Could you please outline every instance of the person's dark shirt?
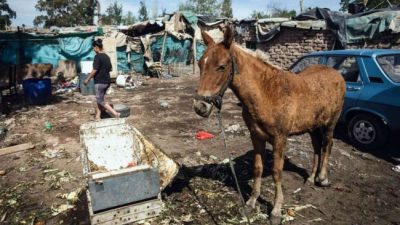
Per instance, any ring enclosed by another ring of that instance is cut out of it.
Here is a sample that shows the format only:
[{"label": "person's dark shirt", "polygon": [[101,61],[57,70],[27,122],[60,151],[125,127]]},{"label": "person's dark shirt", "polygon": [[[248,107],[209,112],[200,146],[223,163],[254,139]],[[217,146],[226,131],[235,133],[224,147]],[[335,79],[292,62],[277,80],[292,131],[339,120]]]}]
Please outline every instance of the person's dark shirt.
[{"label": "person's dark shirt", "polygon": [[99,83],[103,84],[107,84],[111,83],[110,72],[112,70],[112,66],[111,61],[107,54],[103,53],[99,53],[95,55],[93,65],[93,69],[97,71],[94,77],[94,82],[95,84]]}]

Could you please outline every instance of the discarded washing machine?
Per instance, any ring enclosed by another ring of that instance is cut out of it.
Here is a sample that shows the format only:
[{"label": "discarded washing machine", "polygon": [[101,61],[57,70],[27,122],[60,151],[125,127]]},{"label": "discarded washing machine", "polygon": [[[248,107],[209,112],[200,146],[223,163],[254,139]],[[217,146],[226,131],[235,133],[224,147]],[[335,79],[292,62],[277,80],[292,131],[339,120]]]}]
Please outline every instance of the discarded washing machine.
[{"label": "discarded washing machine", "polygon": [[83,172],[86,177],[88,186],[87,191],[88,205],[91,223],[92,225],[117,224],[126,224],[157,216],[162,211],[162,204],[160,192],[173,180],[179,169],[178,165],[163,152],[151,143],[135,128],[127,124],[125,119],[107,119],[96,122],[92,122],[81,125],[80,130],[80,136],[82,147],[82,154]]}]

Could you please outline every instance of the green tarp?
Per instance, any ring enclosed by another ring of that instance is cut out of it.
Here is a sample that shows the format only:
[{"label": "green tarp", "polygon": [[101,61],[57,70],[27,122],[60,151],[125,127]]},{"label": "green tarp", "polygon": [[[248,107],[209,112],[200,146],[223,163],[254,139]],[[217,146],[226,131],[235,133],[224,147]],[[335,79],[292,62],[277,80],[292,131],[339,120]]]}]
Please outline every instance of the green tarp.
[{"label": "green tarp", "polygon": [[400,18],[400,11],[396,10],[392,11],[380,11],[374,12],[360,16],[347,18],[345,21],[346,41],[348,43],[354,43],[361,42],[367,40],[373,39],[377,35],[382,32],[389,30],[395,33],[400,33],[400,21],[396,18]]},{"label": "green tarp", "polygon": [[118,70],[124,72],[133,71],[139,73],[143,73],[144,71],[144,61],[143,52],[139,52],[131,51],[130,64],[128,63],[128,59],[126,51],[126,46],[122,46],[117,48],[117,60]]},{"label": "green tarp", "polygon": [[[189,59],[189,54],[191,49],[192,43],[192,39],[184,39],[180,40],[171,35],[167,35],[165,42],[165,45],[163,55],[163,63],[166,64],[181,62],[187,62]],[[162,45],[164,40],[164,36],[158,36],[154,42],[150,46],[154,62],[160,61]]]},{"label": "green tarp", "polygon": [[98,32],[92,32],[90,33],[76,33],[57,35],[35,35],[24,33],[19,34],[17,33],[0,33],[0,62],[7,64],[17,64],[17,53],[20,53],[20,63],[24,64],[51,63],[55,68],[58,64],[59,60],[73,60],[78,62],[88,60],[93,60],[94,56],[94,52],[92,50],[92,42],[97,33]]}]

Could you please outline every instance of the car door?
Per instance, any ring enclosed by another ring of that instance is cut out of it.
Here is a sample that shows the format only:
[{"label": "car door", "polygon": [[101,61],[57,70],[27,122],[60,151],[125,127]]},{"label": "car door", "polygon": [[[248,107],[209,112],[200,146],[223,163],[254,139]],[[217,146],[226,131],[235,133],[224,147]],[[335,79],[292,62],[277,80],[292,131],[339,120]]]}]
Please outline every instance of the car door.
[{"label": "car door", "polygon": [[364,86],[362,80],[361,71],[359,65],[360,65],[358,57],[354,56],[328,56],[326,65],[335,69],[342,75],[346,82],[346,89],[345,100],[344,104],[343,111],[344,112],[353,107],[357,107],[358,100]]}]

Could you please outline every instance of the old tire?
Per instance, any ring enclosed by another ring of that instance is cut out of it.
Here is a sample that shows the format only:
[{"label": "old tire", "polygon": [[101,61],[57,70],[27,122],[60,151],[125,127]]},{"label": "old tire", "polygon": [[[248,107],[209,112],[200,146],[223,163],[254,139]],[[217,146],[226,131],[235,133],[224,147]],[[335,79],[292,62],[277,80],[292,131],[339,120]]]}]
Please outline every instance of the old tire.
[{"label": "old tire", "polygon": [[130,115],[130,108],[128,106],[121,104],[114,104],[113,107],[119,114],[120,112],[120,117],[122,118],[129,117]]},{"label": "old tire", "polygon": [[383,123],[380,119],[374,116],[366,114],[360,114],[353,117],[350,121],[347,126],[347,130],[348,136],[352,144],[357,147],[362,149],[373,150],[383,146],[387,143],[388,139],[388,134],[389,132],[387,127]]},{"label": "old tire", "polygon": [[[131,111],[129,107],[125,105],[121,104],[110,104],[113,109],[119,113],[120,113],[120,118],[130,117],[130,112]],[[102,111],[101,114],[101,118],[104,119],[108,118],[112,118],[112,117],[108,112],[104,111]]]}]

